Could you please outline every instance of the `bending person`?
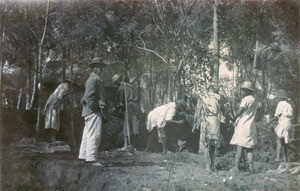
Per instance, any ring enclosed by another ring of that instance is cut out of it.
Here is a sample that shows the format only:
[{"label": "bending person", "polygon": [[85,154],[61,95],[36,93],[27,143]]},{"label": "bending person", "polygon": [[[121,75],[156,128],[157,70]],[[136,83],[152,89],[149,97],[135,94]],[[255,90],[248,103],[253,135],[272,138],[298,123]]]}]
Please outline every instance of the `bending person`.
[{"label": "bending person", "polygon": [[162,145],[163,149],[163,152],[167,154],[168,150],[166,143],[167,143],[167,139],[165,129],[167,123],[179,124],[183,124],[185,120],[174,120],[174,116],[179,113],[182,112],[187,109],[187,105],[184,101],[180,101],[178,102],[171,102],[167,104],[163,105],[160,106],[154,109],[148,114],[147,119],[147,130],[150,132],[156,127],[158,131],[158,135],[159,141]]},{"label": "bending person", "polygon": [[45,129],[50,130],[51,136],[51,142],[55,142],[57,138],[57,134],[60,129],[60,111],[62,110],[63,106],[64,100],[71,92],[71,81],[67,79],[65,83],[61,83],[49,97],[45,105],[44,111],[45,119]]}]

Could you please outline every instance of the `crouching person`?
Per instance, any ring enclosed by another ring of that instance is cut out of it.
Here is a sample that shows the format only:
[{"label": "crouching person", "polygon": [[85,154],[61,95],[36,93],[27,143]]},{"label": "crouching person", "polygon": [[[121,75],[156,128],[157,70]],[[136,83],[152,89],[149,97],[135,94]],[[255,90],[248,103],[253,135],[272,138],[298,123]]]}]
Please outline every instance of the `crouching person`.
[{"label": "crouching person", "polygon": [[147,129],[150,133],[156,126],[158,133],[158,137],[159,141],[162,145],[163,149],[163,152],[166,153],[168,152],[167,143],[167,138],[165,129],[167,124],[183,124],[185,120],[175,120],[174,117],[177,114],[184,112],[187,108],[187,104],[183,101],[182,100],[180,101],[167,103],[169,104],[162,105],[154,109],[148,114],[147,121]]}]

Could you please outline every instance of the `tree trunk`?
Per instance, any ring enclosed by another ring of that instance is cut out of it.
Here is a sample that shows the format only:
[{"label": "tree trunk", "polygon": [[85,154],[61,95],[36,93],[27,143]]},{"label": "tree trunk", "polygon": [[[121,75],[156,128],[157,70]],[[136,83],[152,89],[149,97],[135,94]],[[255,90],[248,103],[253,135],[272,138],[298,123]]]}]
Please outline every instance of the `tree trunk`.
[{"label": "tree trunk", "polygon": [[218,0],[214,0],[214,7],[213,24],[213,52],[212,56],[213,68],[212,81],[216,83],[218,83],[219,79],[219,50],[218,33],[218,15],[217,11],[218,7]]},{"label": "tree trunk", "polygon": [[[297,105],[296,112],[296,119],[297,117],[296,121],[300,123],[300,35],[298,32],[298,52],[297,50],[298,54],[297,56],[298,60],[298,75],[297,92],[297,100],[296,107]],[[299,31],[298,29],[299,32],[300,30],[300,6],[297,12],[298,12],[298,18],[299,18],[297,23]]]},{"label": "tree trunk", "polygon": [[26,99],[25,102],[25,110],[30,110],[30,92],[31,76],[31,70],[29,70],[27,74],[26,84],[25,93],[26,94],[25,99]]},{"label": "tree trunk", "polygon": [[184,61],[180,60],[180,64],[179,64],[175,78],[175,81],[177,89],[177,100],[181,100],[183,97],[183,88],[181,82],[182,76],[183,66],[183,62]]},{"label": "tree trunk", "polygon": [[33,109],[34,105],[34,100],[35,102],[36,95],[38,91],[37,88],[38,90],[38,61],[35,60],[35,71],[33,83],[32,93],[30,102],[29,106],[29,110]]},{"label": "tree trunk", "polygon": [[66,78],[66,69],[67,55],[67,47],[66,49],[65,44],[62,48],[62,61],[63,59],[62,68],[62,82],[65,82]]},{"label": "tree trunk", "polygon": [[[71,127],[71,135],[74,149],[76,150],[77,149],[76,138],[75,140],[74,124],[74,108],[73,110],[74,102],[74,90],[73,83],[71,83],[71,92],[72,90],[70,97],[71,95],[71,107],[70,105],[71,111],[71,115],[70,119]],[[72,62],[71,63],[71,69],[70,76],[72,82],[74,80],[73,75],[73,70],[74,66],[72,65],[74,65],[71,59],[71,52],[72,54],[71,50],[70,53],[68,57],[68,61]]]},{"label": "tree trunk", "polygon": [[[3,73],[3,69],[5,61],[2,49],[0,52],[0,101],[1,105],[3,103],[2,92],[2,83]],[[4,18],[4,14],[0,14],[1,27],[0,28],[1,32],[0,45],[3,45],[5,34],[5,27]]]},{"label": "tree trunk", "polygon": [[38,81],[40,85],[38,97],[38,109],[37,116],[36,129],[35,140],[37,140],[39,131],[40,130],[41,112],[41,104],[42,98],[41,100],[42,90],[42,62],[43,64],[42,57],[42,49],[45,38],[48,22],[48,18],[49,8],[50,0],[48,0],[47,3],[47,5],[46,14],[44,27],[43,34],[42,36],[38,48],[39,46],[38,55],[38,73],[39,73],[38,77]]},{"label": "tree trunk", "polygon": [[152,97],[152,91],[154,91],[153,86],[153,79],[152,74],[153,76],[152,69],[152,64],[150,64],[149,73],[149,87],[151,88],[148,88],[149,93],[149,97],[150,107],[152,110],[154,107],[154,101]]}]

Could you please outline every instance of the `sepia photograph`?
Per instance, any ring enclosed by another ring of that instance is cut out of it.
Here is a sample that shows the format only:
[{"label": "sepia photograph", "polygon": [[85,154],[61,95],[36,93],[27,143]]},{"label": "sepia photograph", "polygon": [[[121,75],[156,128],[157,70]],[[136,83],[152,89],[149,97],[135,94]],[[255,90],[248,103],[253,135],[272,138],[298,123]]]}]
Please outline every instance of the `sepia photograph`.
[{"label": "sepia photograph", "polygon": [[300,0],[0,0],[0,174],[0,190],[7,191],[226,191],[300,191]]}]

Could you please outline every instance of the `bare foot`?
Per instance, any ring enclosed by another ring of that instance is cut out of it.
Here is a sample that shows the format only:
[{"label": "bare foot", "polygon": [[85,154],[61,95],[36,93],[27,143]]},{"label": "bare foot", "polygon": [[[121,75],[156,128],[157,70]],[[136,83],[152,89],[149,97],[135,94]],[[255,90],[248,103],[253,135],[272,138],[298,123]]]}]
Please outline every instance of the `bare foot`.
[{"label": "bare foot", "polygon": [[124,146],[124,147],[116,149],[119,151],[127,151],[128,147]]},{"label": "bare foot", "polygon": [[103,167],[103,165],[99,162],[93,162],[95,163],[91,163],[91,165],[99,167]]}]

